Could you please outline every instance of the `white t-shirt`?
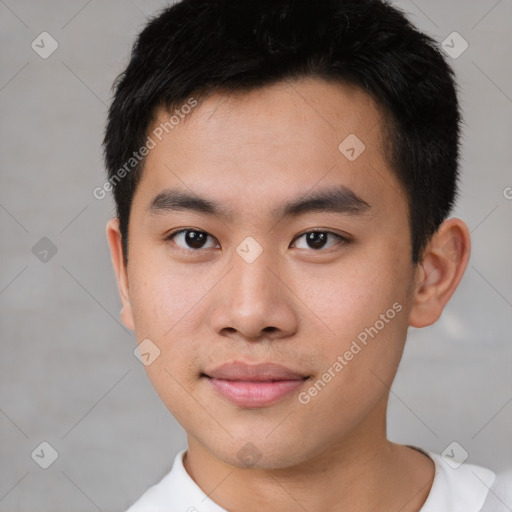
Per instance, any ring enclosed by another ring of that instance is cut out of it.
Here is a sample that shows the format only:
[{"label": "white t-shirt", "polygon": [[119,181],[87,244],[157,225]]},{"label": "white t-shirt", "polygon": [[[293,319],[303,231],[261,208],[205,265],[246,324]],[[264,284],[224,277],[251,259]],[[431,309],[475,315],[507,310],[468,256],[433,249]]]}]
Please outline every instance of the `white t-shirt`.
[{"label": "white t-shirt", "polygon": [[[465,463],[454,469],[452,461],[432,452],[413,447],[430,456],[435,465],[435,475],[429,495],[420,512],[512,512],[512,474],[497,475],[489,469],[476,465]],[[182,450],[176,455],[172,469],[159,482],[148,489],[126,512],[228,512],[207,497],[186,471],[183,464],[183,456],[187,450]]]}]

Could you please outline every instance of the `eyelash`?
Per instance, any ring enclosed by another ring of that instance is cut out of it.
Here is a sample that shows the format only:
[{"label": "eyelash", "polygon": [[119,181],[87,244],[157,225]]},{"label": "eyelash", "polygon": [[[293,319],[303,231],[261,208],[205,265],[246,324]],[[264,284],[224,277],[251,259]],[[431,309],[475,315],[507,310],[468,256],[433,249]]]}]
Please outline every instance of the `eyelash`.
[{"label": "eyelash", "polygon": [[[311,233],[322,233],[333,236],[338,239],[338,244],[344,245],[350,242],[350,239],[341,235],[327,230],[317,229],[306,231],[294,238],[292,242],[301,238]],[[187,228],[185,229],[181,229],[170,234],[166,236],[165,241],[173,241],[174,237],[180,234],[188,232],[194,232],[198,233],[205,234],[210,237],[215,239],[213,236],[206,232],[198,229],[192,228]],[[204,249],[202,248],[198,249],[190,248],[186,249],[182,247],[178,246],[178,249],[188,252],[199,252],[204,251],[211,248]],[[334,248],[335,246],[327,249],[319,248],[321,249],[309,249],[315,252],[326,252],[330,249]]]}]

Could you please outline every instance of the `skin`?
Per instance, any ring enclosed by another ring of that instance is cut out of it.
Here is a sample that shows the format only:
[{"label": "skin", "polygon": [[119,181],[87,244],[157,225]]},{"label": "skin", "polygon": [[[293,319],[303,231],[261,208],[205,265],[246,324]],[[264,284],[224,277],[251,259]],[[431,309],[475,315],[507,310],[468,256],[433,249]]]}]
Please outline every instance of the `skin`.
[{"label": "skin", "polygon": [[[434,477],[434,463],[421,452],[389,441],[386,436],[386,413],[389,390],[400,362],[409,326],[422,327],[435,323],[461,279],[469,259],[470,239],[467,227],[459,218],[445,221],[430,242],[419,265],[413,265],[406,197],[383,155],[383,120],[378,107],[366,93],[353,87],[309,78],[234,95],[217,93],[206,98],[148,154],[141,182],[134,195],[129,228],[128,266],[124,266],[117,218],[107,224],[107,234],[123,307],[121,315],[125,325],[135,331],[138,343],[149,337],[162,353],[146,370],[161,399],[188,433],[189,448],[184,461],[187,472],[213,500],[228,511],[418,511],[426,500]],[[371,326],[397,302],[403,309],[307,404],[300,403],[295,392],[272,405],[260,408],[237,407],[213,390],[200,373],[224,362],[278,362],[311,377],[300,391],[307,391],[348,349],[359,333]],[[287,201],[339,185],[347,186],[372,207],[362,215],[315,212],[274,221],[269,212]],[[147,213],[148,205],[157,194],[168,188],[177,188],[219,202],[233,210],[232,220],[187,210],[155,214]],[[166,235],[185,228],[209,233],[205,248],[190,248],[183,237],[165,240]],[[349,161],[337,147],[350,134],[355,134],[367,146],[355,161]],[[302,234],[316,228],[349,238],[345,243],[332,235],[324,248],[311,248]],[[248,264],[235,250],[250,235],[264,250],[254,262]],[[237,454],[243,448],[254,451],[256,463],[249,467]],[[159,110],[154,125],[169,118]]]}]

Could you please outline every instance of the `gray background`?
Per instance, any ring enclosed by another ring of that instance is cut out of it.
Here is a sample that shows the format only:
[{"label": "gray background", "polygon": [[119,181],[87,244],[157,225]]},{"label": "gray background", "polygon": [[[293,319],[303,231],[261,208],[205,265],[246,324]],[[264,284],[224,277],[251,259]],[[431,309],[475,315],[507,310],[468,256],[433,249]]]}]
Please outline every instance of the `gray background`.
[{"label": "gray background", "polygon": [[[2,50],[0,60],[0,157],[2,184],[0,191],[1,258],[0,275],[1,337],[0,380],[0,511],[117,511],[125,508],[168,470],[176,452],[185,446],[185,433],[163,406],[146,377],[142,364],[134,357],[135,337],[119,323],[120,304],[105,236],[105,225],[114,210],[111,198],[96,201],[91,192],[105,180],[100,144],[113,80],[126,64],[134,36],[164,3],[155,1],[0,0],[0,33]],[[457,72],[465,118],[462,165],[464,180],[456,215],[466,220],[472,232],[473,250],[467,274],[437,325],[420,330],[411,329],[408,344],[390,397],[389,438],[397,442],[412,444],[440,453],[455,440],[469,452],[469,461],[501,471],[512,465],[512,267],[511,218],[512,174],[512,74],[510,64],[512,45],[512,0],[408,1],[395,2],[410,14],[410,19],[440,42],[455,30],[469,43],[469,48],[452,62]],[[45,471],[30,456],[43,440],[49,442],[59,454],[57,460]],[[45,30],[60,44],[50,58],[42,59],[31,47],[31,42]],[[45,264],[33,254],[32,248],[44,236],[58,248]]]}]

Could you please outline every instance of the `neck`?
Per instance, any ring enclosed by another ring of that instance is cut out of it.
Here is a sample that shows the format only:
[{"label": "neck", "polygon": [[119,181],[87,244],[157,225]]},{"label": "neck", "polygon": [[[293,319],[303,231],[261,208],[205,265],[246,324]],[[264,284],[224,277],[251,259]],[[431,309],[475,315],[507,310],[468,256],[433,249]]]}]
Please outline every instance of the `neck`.
[{"label": "neck", "polygon": [[266,510],[276,512],[313,510],[317,512],[332,512],[354,510],[361,512],[399,510],[403,512],[419,512],[427,497],[434,477],[434,465],[430,458],[411,448],[389,442],[385,436],[386,403],[372,412],[375,417],[367,419],[349,434],[312,456],[305,456],[302,462],[291,467],[271,468],[240,468],[226,463],[204,447],[193,437],[189,436],[189,448],[184,459],[184,466],[191,477],[212,500],[230,512],[246,512]]}]

